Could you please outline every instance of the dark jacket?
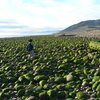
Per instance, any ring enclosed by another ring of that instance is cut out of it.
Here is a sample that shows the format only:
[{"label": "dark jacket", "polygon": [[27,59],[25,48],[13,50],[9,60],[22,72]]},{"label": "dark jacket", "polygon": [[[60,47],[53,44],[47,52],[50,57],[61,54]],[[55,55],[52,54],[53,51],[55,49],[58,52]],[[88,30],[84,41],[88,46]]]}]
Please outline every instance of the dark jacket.
[{"label": "dark jacket", "polygon": [[32,43],[29,43],[27,46],[27,51],[29,52],[33,50],[33,46]]}]

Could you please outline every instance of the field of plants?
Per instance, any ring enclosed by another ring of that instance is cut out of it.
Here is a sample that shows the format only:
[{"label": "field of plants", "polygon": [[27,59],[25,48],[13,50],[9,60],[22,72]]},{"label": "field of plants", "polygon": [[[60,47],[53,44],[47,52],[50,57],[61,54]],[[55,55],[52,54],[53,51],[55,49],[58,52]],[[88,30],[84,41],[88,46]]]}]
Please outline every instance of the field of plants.
[{"label": "field of plants", "polygon": [[100,40],[98,39],[93,39],[73,37],[60,37],[42,36],[38,36],[36,37],[31,37],[33,40],[34,49],[35,53],[35,59],[33,60],[28,59],[27,54],[26,47],[29,37],[19,38],[0,39],[0,100],[100,100],[100,47],[99,50],[94,50],[90,49],[89,44],[91,40]]}]

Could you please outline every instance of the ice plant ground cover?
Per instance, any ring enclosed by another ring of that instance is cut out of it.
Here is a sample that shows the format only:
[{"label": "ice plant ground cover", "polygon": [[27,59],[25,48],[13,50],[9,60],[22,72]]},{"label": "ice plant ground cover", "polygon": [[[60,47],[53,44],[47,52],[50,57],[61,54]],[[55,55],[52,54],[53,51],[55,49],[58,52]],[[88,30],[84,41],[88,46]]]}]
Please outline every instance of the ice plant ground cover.
[{"label": "ice plant ground cover", "polygon": [[40,36],[36,37],[31,37],[33,40],[34,49],[35,53],[35,59],[33,60],[29,60],[27,56],[26,45],[27,45],[27,41],[30,37],[18,38],[0,39],[0,100],[87,100],[92,99],[99,100],[100,98],[100,50],[91,49],[89,46],[90,41],[99,40],[99,39],[88,38],[68,37],[59,37],[43,36]]}]

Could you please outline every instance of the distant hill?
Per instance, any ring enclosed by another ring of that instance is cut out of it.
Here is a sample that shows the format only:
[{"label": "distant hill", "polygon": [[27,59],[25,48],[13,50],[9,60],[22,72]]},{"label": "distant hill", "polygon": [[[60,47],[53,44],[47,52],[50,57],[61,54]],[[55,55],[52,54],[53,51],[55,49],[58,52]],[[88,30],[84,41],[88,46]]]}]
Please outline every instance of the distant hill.
[{"label": "distant hill", "polygon": [[56,34],[58,36],[72,35],[73,36],[87,36],[92,37],[97,36],[95,37],[100,36],[100,19],[98,20],[91,20],[83,21],[81,22],[68,27],[68,28],[65,29]]}]

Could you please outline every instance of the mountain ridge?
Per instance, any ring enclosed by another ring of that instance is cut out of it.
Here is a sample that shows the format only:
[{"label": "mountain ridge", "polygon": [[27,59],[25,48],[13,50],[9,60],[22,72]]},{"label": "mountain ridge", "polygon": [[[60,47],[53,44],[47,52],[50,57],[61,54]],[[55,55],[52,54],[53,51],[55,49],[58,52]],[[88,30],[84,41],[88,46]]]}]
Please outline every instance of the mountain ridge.
[{"label": "mountain ridge", "polygon": [[90,20],[82,21],[76,24],[74,24],[70,26],[67,28],[66,28],[55,35],[61,36],[64,35],[69,35],[82,36],[92,36],[90,37],[96,36],[100,36],[100,19],[96,20]]}]

